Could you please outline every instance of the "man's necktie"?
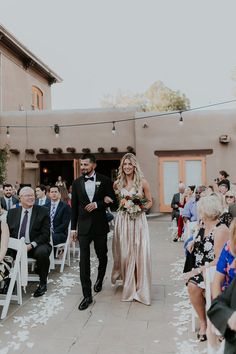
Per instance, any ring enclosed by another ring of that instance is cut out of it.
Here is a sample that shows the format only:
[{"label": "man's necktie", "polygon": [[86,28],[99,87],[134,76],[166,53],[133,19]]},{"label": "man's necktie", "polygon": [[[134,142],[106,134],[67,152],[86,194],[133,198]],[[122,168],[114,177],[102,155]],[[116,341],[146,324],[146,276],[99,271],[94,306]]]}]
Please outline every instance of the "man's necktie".
[{"label": "man's necktie", "polygon": [[52,233],[53,231],[53,221],[55,214],[56,209],[56,205],[54,202],[52,205],[51,203],[50,218],[50,226]]},{"label": "man's necktie", "polygon": [[90,177],[86,177],[86,175],[84,178],[86,183],[88,180],[94,181],[94,176]]},{"label": "man's necktie", "polygon": [[25,210],[25,214],[23,218],[20,230],[19,238],[25,237],[26,230],[28,219],[28,210]]},{"label": "man's necktie", "polygon": [[8,202],[7,210],[10,210],[11,208],[11,199],[9,197]]},{"label": "man's necktie", "polygon": [[41,207],[42,203],[42,199],[39,199],[39,204]]}]

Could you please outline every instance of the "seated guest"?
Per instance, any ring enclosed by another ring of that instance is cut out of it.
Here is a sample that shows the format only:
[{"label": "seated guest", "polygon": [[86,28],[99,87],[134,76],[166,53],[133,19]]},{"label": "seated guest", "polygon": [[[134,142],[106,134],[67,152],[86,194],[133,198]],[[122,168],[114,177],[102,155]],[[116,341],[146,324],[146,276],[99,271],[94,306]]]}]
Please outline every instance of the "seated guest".
[{"label": "seated guest", "polygon": [[18,202],[18,199],[14,196],[13,195],[13,186],[10,184],[4,184],[3,187],[3,197],[0,198],[0,203],[2,208],[8,211],[9,210]]},{"label": "seated guest", "polygon": [[222,170],[218,172],[220,173],[219,174],[218,183],[222,181],[223,180],[227,182],[229,188],[227,189],[230,189],[230,183],[229,178],[228,180],[229,175],[226,171]]},{"label": "seated guest", "polygon": [[54,246],[55,245],[66,242],[66,241],[68,234],[68,227],[70,222],[71,216],[71,209],[68,204],[60,200],[61,196],[60,191],[60,187],[58,186],[51,186],[49,190],[50,202],[49,209],[50,207],[50,222],[53,241]]},{"label": "seated guest", "polygon": [[191,197],[185,205],[183,212],[183,218],[185,222],[188,220],[191,222],[194,222],[198,220],[197,213],[197,204],[201,196],[201,193],[204,192],[205,188],[204,186],[198,186],[196,189],[195,194],[192,198]]},{"label": "seated guest", "polygon": [[38,185],[35,190],[36,196],[37,197],[35,203],[37,205],[44,206],[48,206],[50,203],[50,199],[47,197],[46,192],[47,194],[47,190],[46,186],[41,184],[42,185]]},{"label": "seated guest", "polygon": [[230,206],[234,204],[236,200],[235,198],[235,194],[230,190],[226,192],[226,193],[223,197],[223,201],[222,201],[224,208],[223,212],[219,219],[220,223],[224,223],[227,227],[229,227],[233,217],[232,216],[229,210],[230,210]]},{"label": "seated guest", "polygon": [[207,339],[206,334],[207,323],[206,319],[204,289],[205,291],[204,277],[204,273],[206,266],[205,264],[215,265],[224,244],[229,238],[229,230],[226,226],[222,224],[217,227],[218,219],[222,211],[222,203],[217,195],[208,196],[202,197],[201,198],[198,203],[198,207],[197,211],[200,218],[204,224],[204,228],[200,229],[198,234],[194,240],[189,246],[188,249],[190,252],[194,252],[195,260],[195,267],[193,270],[186,274],[189,297],[192,304],[199,318],[200,328],[198,334],[199,341],[204,341]]},{"label": "seated guest", "polygon": [[213,298],[217,297],[220,293],[226,289],[232,281],[236,274],[236,219],[235,217],[231,223],[229,231],[230,235],[230,239],[226,242],[222,250],[217,263],[215,276],[214,279],[212,289]]},{"label": "seated guest", "polygon": [[47,209],[36,205],[34,205],[35,201],[35,197],[34,190],[30,187],[23,187],[19,194],[21,202],[21,207],[8,210],[7,221],[11,237],[18,238],[24,237],[27,245],[28,256],[32,258],[36,259],[36,265],[40,280],[39,286],[34,293],[34,297],[42,296],[47,290],[47,280],[49,267],[50,263],[49,258],[51,252],[50,237],[50,220]]},{"label": "seated guest", "polygon": [[183,183],[179,183],[179,192],[175,194],[174,195],[172,199],[171,206],[173,210],[172,211],[172,221],[175,217],[177,221],[177,223],[180,214],[179,210],[180,204],[182,201],[184,197],[185,185]]},{"label": "seated guest", "polygon": [[178,237],[176,240],[176,238],[172,241],[176,242],[179,239],[181,238],[183,231],[184,227],[184,223],[183,212],[185,204],[192,198],[195,188],[195,186],[188,186],[185,191],[184,194],[182,202],[180,204],[179,210],[180,214],[178,220],[178,234],[177,232]]},{"label": "seated guest", "polygon": [[236,276],[232,282],[226,290],[220,295],[215,299],[213,301],[210,308],[207,313],[210,320],[213,324],[220,332],[224,336],[225,340],[225,345],[224,354],[236,354]]},{"label": "seated guest", "polygon": [[221,193],[223,195],[227,194],[226,193],[230,188],[230,182],[226,179],[221,180],[218,184],[218,189],[219,193]]}]

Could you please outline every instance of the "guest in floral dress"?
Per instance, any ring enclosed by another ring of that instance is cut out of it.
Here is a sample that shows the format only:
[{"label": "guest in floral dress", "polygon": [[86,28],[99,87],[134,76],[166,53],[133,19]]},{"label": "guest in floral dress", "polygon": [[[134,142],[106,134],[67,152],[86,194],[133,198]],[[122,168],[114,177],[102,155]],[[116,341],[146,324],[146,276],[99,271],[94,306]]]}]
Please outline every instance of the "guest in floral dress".
[{"label": "guest in floral dress", "polygon": [[206,196],[201,198],[198,203],[198,217],[204,222],[204,228],[200,229],[198,234],[194,241],[188,246],[188,250],[194,252],[195,258],[195,267],[191,272],[187,273],[187,283],[190,300],[199,318],[200,328],[198,334],[198,339],[203,342],[207,339],[206,334],[207,322],[206,318],[204,290],[205,290],[204,277],[205,268],[207,262],[210,265],[215,265],[224,244],[229,238],[229,229],[224,224],[220,224],[217,228],[218,219],[222,212],[222,205],[218,195],[212,195],[210,196]]}]

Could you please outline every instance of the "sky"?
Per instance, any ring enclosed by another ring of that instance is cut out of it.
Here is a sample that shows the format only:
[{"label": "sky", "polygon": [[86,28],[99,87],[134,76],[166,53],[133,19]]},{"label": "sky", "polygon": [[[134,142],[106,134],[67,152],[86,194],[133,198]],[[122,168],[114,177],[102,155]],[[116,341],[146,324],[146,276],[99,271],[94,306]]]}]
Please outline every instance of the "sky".
[{"label": "sky", "polygon": [[236,65],[236,47],[235,43],[236,27],[236,0],[66,0],[42,0],[38,1],[26,0],[0,0],[0,22],[21,42],[59,75],[63,78],[63,82],[52,86],[52,109],[98,108],[104,95],[115,95],[119,93],[144,93],[152,83],[158,80],[163,81],[165,85],[174,90],[179,90],[190,99],[192,108],[236,98],[236,81],[232,81],[232,72]]}]

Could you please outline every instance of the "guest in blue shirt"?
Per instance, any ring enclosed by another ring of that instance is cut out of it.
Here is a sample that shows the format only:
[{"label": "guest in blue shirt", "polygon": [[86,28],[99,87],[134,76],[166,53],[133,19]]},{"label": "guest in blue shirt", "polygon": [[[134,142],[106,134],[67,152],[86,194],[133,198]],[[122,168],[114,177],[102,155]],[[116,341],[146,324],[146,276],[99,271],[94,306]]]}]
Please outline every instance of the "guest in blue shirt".
[{"label": "guest in blue shirt", "polygon": [[216,266],[216,271],[213,283],[213,298],[217,297],[217,296],[229,286],[233,279],[236,275],[236,218],[234,218],[230,225],[230,238],[225,244],[222,250]]},{"label": "guest in blue shirt", "polygon": [[202,192],[204,192],[206,188],[205,186],[199,186],[196,188],[195,195],[195,196],[188,201],[185,205],[182,216],[183,216],[185,222],[188,220],[192,222],[192,221],[196,221],[198,220],[197,213],[197,203],[200,198]]}]

